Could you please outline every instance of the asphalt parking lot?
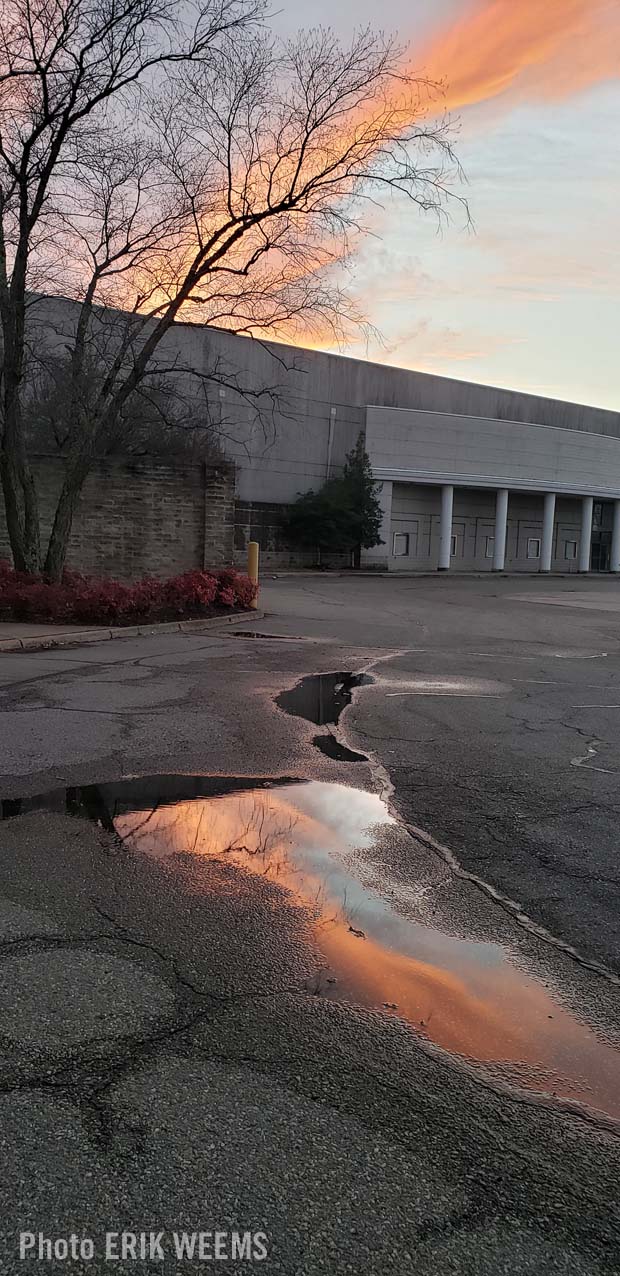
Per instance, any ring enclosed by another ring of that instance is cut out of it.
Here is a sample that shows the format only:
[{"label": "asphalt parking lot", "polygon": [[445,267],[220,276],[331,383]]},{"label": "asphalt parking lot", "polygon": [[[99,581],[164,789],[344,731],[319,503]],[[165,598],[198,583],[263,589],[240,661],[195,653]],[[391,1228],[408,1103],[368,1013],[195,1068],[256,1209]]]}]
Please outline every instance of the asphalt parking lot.
[{"label": "asphalt parking lot", "polygon": [[[93,1238],[94,1258],[46,1262],[46,1269],[107,1272],[106,1232],[163,1232],[164,1257],[116,1262],[116,1270],[176,1272],[175,1232],[248,1230],[268,1237],[265,1270],[307,1276],[317,1273],[612,1274],[620,1267],[617,1190],[620,1160],[616,1113],[620,945],[618,935],[617,803],[620,642],[616,580],[398,580],[324,577],[267,580],[262,596],[267,616],[239,634],[165,635],[60,651],[4,656],[0,664],[0,835],[2,1195],[1,1259],[5,1270],[41,1271],[36,1245],[20,1260],[19,1233]],[[336,671],[368,674],[336,726],[320,688],[315,722],[287,711],[281,698],[302,680]],[[365,762],[316,748],[317,733],[366,757]],[[249,1270],[228,1255],[219,1271]]]},{"label": "asphalt parking lot", "polygon": [[389,771],[399,809],[412,824],[445,843],[462,863],[516,900],[544,927],[620,972],[620,928],[617,923],[620,876],[617,849],[620,761],[620,581],[603,577],[575,580],[462,579],[313,579],[304,583],[293,577],[270,582],[262,597],[272,614],[257,629],[366,643],[394,654],[377,666],[380,682],[359,696],[346,721],[353,743],[373,749]]}]

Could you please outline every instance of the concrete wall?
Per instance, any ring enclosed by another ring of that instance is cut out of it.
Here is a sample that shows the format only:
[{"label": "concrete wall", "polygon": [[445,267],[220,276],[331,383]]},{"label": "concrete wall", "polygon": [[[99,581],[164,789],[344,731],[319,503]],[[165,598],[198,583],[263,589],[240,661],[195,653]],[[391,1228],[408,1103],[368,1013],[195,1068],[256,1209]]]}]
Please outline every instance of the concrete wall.
[{"label": "concrete wall", "polygon": [[560,428],[429,412],[368,408],[366,446],[374,472],[378,477],[395,480],[409,478],[418,482],[465,484],[484,487],[587,494],[611,499],[620,496],[620,439]]},{"label": "concrete wall", "polygon": [[[437,493],[396,492],[395,523],[391,521],[392,482],[406,477],[433,483],[433,469],[458,486],[459,476],[472,485],[584,491],[601,495],[620,494],[620,414],[269,342],[261,342],[196,325],[177,324],[157,351],[160,365],[176,366],[184,393],[204,405],[205,422],[212,422],[236,471],[235,558],[243,566],[248,539],[260,540],[265,567],[309,563],[314,556],[299,554],[282,542],[280,513],[299,494],[320,486],[330,474],[338,474],[360,431],[367,429],[367,445],[375,469],[384,470],[385,544],[365,554],[365,564],[378,568],[406,566],[393,558],[393,532],[402,523],[413,523],[408,568],[436,567]],[[123,510],[124,486],[89,484],[76,530],[73,553],[90,569],[132,576],[148,569],[166,573],[197,564],[204,552],[199,469],[164,466],[147,494],[137,498],[139,518]],[[456,493],[457,553],[454,566],[489,566],[485,548],[493,518],[487,498]],[[61,299],[40,299],[30,312],[32,340],[62,349],[77,320],[77,306]],[[532,567],[522,546],[541,529],[538,504],[518,510],[518,498],[511,498],[507,567]],[[221,538],[213,529],[206,556],[214,562],[231,560],[233,514],[229,494],[223,502]],[[156,568],[145,567],[154,539],[159,536]],[[334,565],[346,565],[348,555],[334,555]],[[560,541],[555,565],[565,568]],[[100,321],[109,326],[117,319],[107,313]],[[106,548],[108,536],[119,540],[115,548]],[[212,378],[228,381],[224,389]]]},{"label": "concrete wall", "polygon": [[[234,473],[229,465],[211,471],[201,463],[173,464],[147,460],[110,458],[97,462],[85,484],[73,528],[67,565],[95,576],[106,576],[129,581],[148,575],[168,577],[193,568],[230,565],[233,557]],[[48,536],[63,475],[63,462],[55,457],[39,457],[35,464],[44,536]],[[10,557],[3,508],[0,504],[0,556]]]},{"label": "concrete wall", "polygon": [[[392,516],[390,533],[381,552],[375,556],[375,565],[386,567],[391,571],[431,571],[436,569],[439,555],[440,489],[432,486],[394,483],[392,491]],[[455,571],[478,571],[493,570],[492,541],[495,528],[495,494],[487,490],[461,489],[454,492],[453,534],[456,540],[450,568]],[[506,570],[532,572],[539,570],[539,558],[528,556],[536,547],[528,543],[542,538],[542,497],[511,493],[509,500]],[[581,506],[578,500],[561,498],[557,500],[552,570],[564,572],[577,572],[581,524]],[[394,535],[398,537],[408,536],[408,544],[399,538],[397,549],[408,548],[408,554],[394,554]]]},{"label": "concrete wall", "polygon": [[[529,422],[620,438],[620,414],[563,402],[274,343],[258,341],[191,324],[177,324],[159,349],[159,361],[193,369],[204,378],[216,370],[220,376],[237,377],[247,397],[227,389],[222,399],[215,384],[208,391],[210,413],[220,424],[224,446],[237,468],[237,495],[242,502],[279,503],[293,501],[298,493],[320,486],[329,472],[337,473],[360,430],[365,428],[367,405],[408,408],[504,421],[506,431],[513,431],[512,422]],[[73,303],[59,299],[42,299],[31,310],[31,323],[38,332],[36,339],[63,344],[64,336],[74,326],[77,312]],[[262,419],[258,419],[253,395],[264,390]],[[198,396],[203,393],[204,383],[185,378]]]}]

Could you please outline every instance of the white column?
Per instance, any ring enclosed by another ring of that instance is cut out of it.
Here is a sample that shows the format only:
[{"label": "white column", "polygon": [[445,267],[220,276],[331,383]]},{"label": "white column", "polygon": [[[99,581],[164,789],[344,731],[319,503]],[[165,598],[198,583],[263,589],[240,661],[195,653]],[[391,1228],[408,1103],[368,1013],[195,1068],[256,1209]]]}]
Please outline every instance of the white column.
[{"label": "white column", "polygon": [[441,490],[441,511],[440,544],[438,570],[449,570],[451,562],[451,550],[453,506],[454,489],[452,485],[444,485]]},{"label": "white column", "polygon": [[551,572],[555,518],[556,497],[555,493],[546,493],[544,499],[543,525],[540,564],[539,571],[544,572]]},{"label": "white column", "polygon": [[582,516],[580,546],[579,557],[579,571],[583,573],[590,572],[592,527],[593,517],[593,497],[584,496],[582,500]]},{"label": "white column", "polygon": [[507,532],[507,524],[509,493],[507,489],[499,489],[496,496],[496,509],[493,566],[493,571],[503,571],[505,564]]},{"label": "white column", "polygon": [[616,573],[620,572],[620,500],[615,500],[614,502],[612,539],[610,565],[610,571]]}]

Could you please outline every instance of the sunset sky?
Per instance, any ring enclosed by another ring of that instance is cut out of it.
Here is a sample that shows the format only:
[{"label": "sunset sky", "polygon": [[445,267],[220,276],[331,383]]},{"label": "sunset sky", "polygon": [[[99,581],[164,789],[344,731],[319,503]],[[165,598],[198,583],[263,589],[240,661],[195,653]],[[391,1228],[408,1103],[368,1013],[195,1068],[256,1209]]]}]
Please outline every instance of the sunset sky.
[{"label": "sunset sky", "polygon": [[[435,223],[404,204],[392,202],[375,228],[381,238],[368,240],[350,284],[384,339],[349,347],[345,352],[465,379],[517,387],[529,391],[620,409],[619,308],[620,92],[620,0],[382,0],[313,0],[312,22],[335,26],[344,38],[358,25],[369,23],[399,34],[408,45],[408,66],[446,81],[446,103],[460,119],[459,155],[468,177],[467,195],[476,229],[468,230],[457,208],[451,225],[438,233]],[[297,0],[285,0],[276,23],[285,30],[308,24],[309,10]]]}]

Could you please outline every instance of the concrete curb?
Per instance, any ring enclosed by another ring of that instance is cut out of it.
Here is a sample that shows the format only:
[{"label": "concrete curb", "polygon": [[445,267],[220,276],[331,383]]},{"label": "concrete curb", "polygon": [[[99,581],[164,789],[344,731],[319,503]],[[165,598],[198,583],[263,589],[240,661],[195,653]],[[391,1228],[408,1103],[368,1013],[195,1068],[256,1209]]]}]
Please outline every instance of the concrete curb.
[{"label": "concrete curb", "polygon": [[200,634],[223,626],[227,627],[236,623],[251,620],[256,621],[264,618],[265,613],[257,610],[251,610],[215,617],[194,620],[165,622],[157,624],[95,629],[46,636],[45,634],[22,638],[0,638],[0,653],[25,652],[69,648],[105,642],[110,640],[152,636],[175,632]]},{"label": "concrete curb", "polygon": [[395,580],[410,579],[429,579],[441,581],[454,581],[471,579],[492,580],[511,579],[515,580],[536,579],[543,581],[566,579],[580,582],[586,579],[620,579],[614,572],[552,572],[548,573],[521,571],[459,571],[453,569],[449,571],[432,570],[424,571],[392,571],[369,569],[339,569],[322,571],[315,569],[283,569],[270,571],[267,567],[262,576],[263,582],[284,579],[298,579],[316,578],[323,579],[338,578]]}]

